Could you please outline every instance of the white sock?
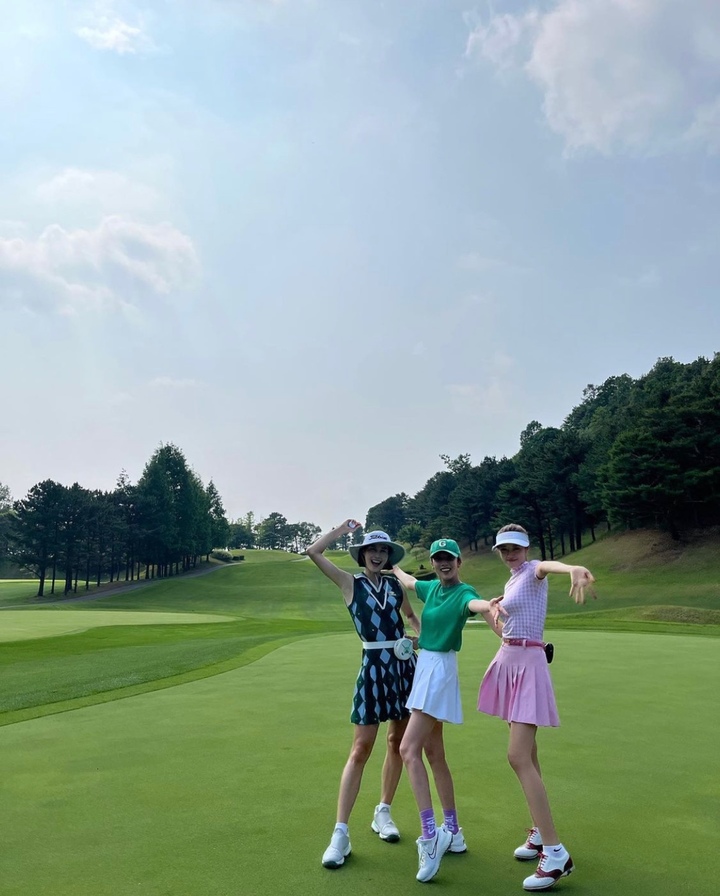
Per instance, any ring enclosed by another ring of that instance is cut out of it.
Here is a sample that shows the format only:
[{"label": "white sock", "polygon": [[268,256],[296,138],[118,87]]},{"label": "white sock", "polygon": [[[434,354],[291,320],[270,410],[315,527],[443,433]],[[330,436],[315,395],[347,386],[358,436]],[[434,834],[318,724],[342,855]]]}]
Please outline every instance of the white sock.
[{"label": "white sock", "polygon": [[551,855],[556,858],[560,858],[567,852],[564,846],[560,843],[556,845],[543,845],[543,849],[546,855]]},{"label": "white sock", "polygon": [[349,835],[349,829],[348,824],[337,822],[335,826],[335,830],[340,829],[345,835]]},{"label": "white sock", "polygon": [[390,810],[391,806],[390,804],[382,802],[381,801],[378,805],[378,810],[385,809]]}]

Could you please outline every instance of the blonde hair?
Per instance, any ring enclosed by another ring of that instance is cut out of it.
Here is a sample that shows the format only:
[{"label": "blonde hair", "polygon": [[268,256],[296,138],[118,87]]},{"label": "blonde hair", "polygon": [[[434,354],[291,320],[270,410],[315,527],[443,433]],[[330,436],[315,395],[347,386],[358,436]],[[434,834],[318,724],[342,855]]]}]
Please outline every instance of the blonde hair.
[{"label": "blonde hair", "polygon": [[523,526],[516,524],[508,524],[499,529],[497,533],[498,534],[506,532],[519,532],[523,533],[529,537],[529,533]]}]

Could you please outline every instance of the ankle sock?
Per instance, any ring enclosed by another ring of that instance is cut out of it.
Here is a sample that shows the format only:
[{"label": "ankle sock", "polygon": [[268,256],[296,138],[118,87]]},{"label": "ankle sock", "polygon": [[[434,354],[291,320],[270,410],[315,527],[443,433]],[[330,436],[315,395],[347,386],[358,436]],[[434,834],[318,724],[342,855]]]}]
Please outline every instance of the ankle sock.
[{"label": "ankle sock", "polygon": [[454,834],[458,833],[459,828],[456,809],[443,809],[444,821],[445,826],[450,832]]},{"label": "ankle sock", "polygon": [[337,822],[335,826],[335,830],[340,829],[345,835],[349,835],[349,829],[348,824],[344,823]]},{"label": "ankle sock", "polygon": [[421,830],[422,839],[430,839],[434,837],[436,832],[436,824],[433,809],[429,808],[420,812]]}]

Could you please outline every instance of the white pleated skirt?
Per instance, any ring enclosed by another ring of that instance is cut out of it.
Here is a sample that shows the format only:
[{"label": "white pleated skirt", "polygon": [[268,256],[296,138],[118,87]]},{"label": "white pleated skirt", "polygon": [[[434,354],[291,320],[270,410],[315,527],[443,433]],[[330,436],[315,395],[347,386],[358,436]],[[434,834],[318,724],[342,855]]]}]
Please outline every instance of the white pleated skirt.
[{"label": "white pleated skirt", "polygon": [[412,687],[407,704],[408,709],[421,711],[442,722],[460,724],[464,721],[460,696],[457,655],[455,651],[439,652],[422,649],[419,653]]}]

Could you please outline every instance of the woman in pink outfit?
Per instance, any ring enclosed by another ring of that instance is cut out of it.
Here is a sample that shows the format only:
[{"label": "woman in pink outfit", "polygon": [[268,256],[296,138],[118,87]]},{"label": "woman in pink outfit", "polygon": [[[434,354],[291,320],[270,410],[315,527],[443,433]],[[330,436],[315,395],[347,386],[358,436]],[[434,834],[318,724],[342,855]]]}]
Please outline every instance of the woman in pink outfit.
[{"label": "woman in pink outfit", "polygon": [[548,574],[567,573],[571,578],[570,596],[578,603],[584,603],[586,588],[595,597],[592,587],[594,578],[587,568],[554,561],[528,560],[529,535],[521,525],[509,524],[498,531],[494,548],[511,573],[497,608],[501,617],[493,627],[502,640],[502,645],[489,667],[480,686],[478,710],[508,721],[510,729],[508,759],[522,786],[533,822],[526,843],[516,849],[513,855],[520,860],[540,859],[536,872],[522,883],[526,891],[538,891],[547,889],[574,870],[572,859],[559,839],[553,820],[538,758],[536,736],[538,727],[558,727],[559,720],[543,637],[547,608]]}]

